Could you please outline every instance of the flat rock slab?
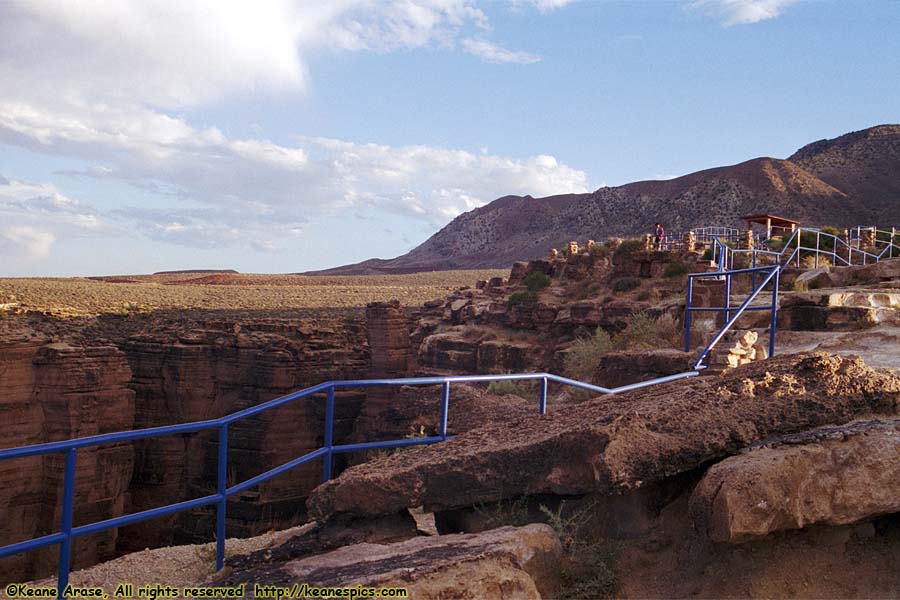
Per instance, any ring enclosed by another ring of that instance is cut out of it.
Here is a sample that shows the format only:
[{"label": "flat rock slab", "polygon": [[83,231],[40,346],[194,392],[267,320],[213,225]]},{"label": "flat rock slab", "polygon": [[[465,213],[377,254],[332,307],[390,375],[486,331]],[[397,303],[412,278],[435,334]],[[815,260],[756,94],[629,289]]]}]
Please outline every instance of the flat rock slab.
[{"label": "flat rock slab", "polygon": [[690,503],[690,511],[697,528],[714,541],[738,543],[762,537],[772,532],[803,528],[812,524],[844,525],[871,517],[900,511],[900,420],[860,422],[845,426],[824,428],[776,440],[725,460],[711,467],[693,492]]},{"label": "flat rock slab", "polygon": [[438,536],[423,536],[392,544],[365,543],[346,546],[331,552],[284,563],[275,569],[266,568],[256,577],[253,572],[244,572],[254,583],[286,585],[305,583],[317,587],[405,587],[409,592],[409,597],[417,599],[458,599],[495,598],[538,599],[544,594],[552,593],[554,567],[561,554],[560,542],[551,528],[541,523],[521,527],[504,527],[481,533]]},{"label": "flat rock slab", "polygon": [[721,377],[698,377],[574,404],[551,407],[547,416],[530,416],[488,425],[462,434],[449,442],[413,449],[348,469],[338,478],[316,488],[307,501],[312,518],[323,521],[336,515],[384,515],[424,504],[426,510],[447,510],[524,495],[544,493],[559,494],[620,493],[727,457],[754,443],[779,434],[794,433],[825,425],[840,424],[871,414],[894,415],[900,402],[900,376],[872,369],[857,358],[814,353],[778,357],[740,367]]}]

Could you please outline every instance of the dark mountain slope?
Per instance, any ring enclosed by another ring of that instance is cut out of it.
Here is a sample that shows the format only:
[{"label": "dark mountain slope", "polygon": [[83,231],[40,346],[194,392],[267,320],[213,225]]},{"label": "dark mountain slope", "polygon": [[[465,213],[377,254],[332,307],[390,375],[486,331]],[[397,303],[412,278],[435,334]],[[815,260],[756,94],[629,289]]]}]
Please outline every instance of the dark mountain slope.
[{"label": "dark mountain slope", "polygon": [[741,215],[769,212],[798,219],[805,225],[900,224],[900,126],[886,125],[807,145],[787,160],[762,157],[731,166],[712,168],[665,181],[641,181],[617,187],[606,187],[587,194],[571,194],[541,198],[507,196],[461,215],[408,254],[389,260],[375,259],[318,273],[327,274],[354,274],[493,267],[507,267],[514,261],[544,256],[550,247],[561,247],[570,240],[604,239],[610,236],[634,236],[650,231],[657,220],[671,232],[707,225],[740,225]]}]

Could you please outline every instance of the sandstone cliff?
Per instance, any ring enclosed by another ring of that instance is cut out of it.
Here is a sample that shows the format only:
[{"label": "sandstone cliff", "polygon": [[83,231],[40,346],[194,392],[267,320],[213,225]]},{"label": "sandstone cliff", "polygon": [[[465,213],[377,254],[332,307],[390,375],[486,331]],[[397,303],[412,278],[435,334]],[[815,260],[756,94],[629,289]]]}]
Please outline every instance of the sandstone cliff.
[{"label": "sandstone cliff", "polygon": [[[16,335],[6,330],[0,345],[0,413],[4,426],[3,447],[26,445],[131,429],[134,422],[134,392],[127,387],[131,374],[123,352],[109,345],[77,347],[59,343],[50,344],[45,337],[26,331]],[[60,527],[64,457],[61,453],[0,462],[0,540],[6,543],[28,539],[58,531]],[[129,443],[82,450],[78,454],[74,517],[75,525],[107,519],[124,514],[133,467],[133,449]],[[5,580],[19,580],[33,578],[56,568],[56,546],[40,551],[0,560],[0,572]],[[77,568],[112,558],[116,555],[118,531],[111,530],[76,541],[73,553],[73,566]]]}]

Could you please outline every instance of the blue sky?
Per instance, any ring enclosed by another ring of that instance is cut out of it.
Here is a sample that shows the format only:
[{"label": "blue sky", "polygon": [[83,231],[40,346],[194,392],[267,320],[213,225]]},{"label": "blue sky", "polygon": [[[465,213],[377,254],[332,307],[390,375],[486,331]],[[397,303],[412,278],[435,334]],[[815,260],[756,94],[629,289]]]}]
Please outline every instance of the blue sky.
[{"label": "blue sky", "polygon": [[548,195],[671,176],[763,155],[785,157],[805,143],[878,124],[900,123],[900,1],[705,0],[625,2],[538,0],[479,2],[472,0],[277,0],[259,3],[208,0],[136,2],[9,0],[0,4],[0,276],[88,275],[193,268],[234,268],[246,272],[295,272],[405,253],[460,213],[507,194]]}]

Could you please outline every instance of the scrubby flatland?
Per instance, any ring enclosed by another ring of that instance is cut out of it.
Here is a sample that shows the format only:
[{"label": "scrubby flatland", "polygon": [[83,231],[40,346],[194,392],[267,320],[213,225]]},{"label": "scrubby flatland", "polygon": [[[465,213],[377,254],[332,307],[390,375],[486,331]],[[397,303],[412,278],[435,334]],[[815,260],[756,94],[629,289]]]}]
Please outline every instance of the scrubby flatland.
[{"label": "scrubby flatland", "polygon": [[269,310],[298,308],[349,308],[363,306],[368,302],[398,299],[406,305],[417,305],[429,300],[445,296],[448,292],[463,286],[474,286],[476,280],[508,275],[508,271],[495,269],[434,272],[396,275],[310,277],[301,275],[274,275],[187,273],[156,275],[138,275],[86,278],[0,278],[0,306],[8,304],[10,309],[48,312],[63,316],[87,315],[114,312],[151,311],[161,309],[246,309]]}]

